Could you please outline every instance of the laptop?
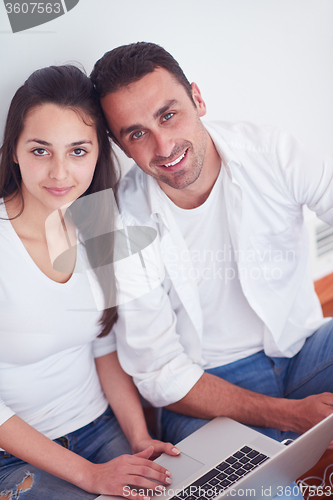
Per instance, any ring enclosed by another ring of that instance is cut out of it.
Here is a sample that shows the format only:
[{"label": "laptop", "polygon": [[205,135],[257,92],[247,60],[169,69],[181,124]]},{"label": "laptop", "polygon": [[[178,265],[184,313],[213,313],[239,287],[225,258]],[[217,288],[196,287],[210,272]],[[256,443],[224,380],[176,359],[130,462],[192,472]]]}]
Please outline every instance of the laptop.
[{"label": "laptop", "polygon": [[[231,419],[223,417],[217,417],[176,445],[182,453],[175,457],[163,454],[155,461],[171,471],[173,482],[163,493],[159,492],[153,495],[163,500],[219,500],[226,497],[238,499],[248,497],[255,499],[269,499],[275,496],[296,494],[289,485],[297,478],[315,465],[333,439],[333,413],[290,444],[285,445]],[[115,500],[120,497],[101,495],[95,500]]]}]

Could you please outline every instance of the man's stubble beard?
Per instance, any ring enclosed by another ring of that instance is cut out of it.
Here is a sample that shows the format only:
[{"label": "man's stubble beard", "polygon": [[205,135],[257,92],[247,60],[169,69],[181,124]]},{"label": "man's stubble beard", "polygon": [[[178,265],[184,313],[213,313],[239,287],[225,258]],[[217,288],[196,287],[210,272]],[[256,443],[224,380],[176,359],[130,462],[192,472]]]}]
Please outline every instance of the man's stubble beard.
[{"label": "man's stubble beard", "polygon": [[[204,163],[205,157],[206,152],[207,142],[206,130],[200,122],[202,128],[201,135],[201,139],[199,149],[194,154],[192,161],[192,165],[187,166],[180,170],[175,172],[170,172],[170,175],[165,175],[164,173],[160,173],[154,177],[160,182],[164,183],[173,188],[179,190],[184,189],[194,183],[199,177],[201,173]],[[191,146],[189,146],[188,154],[193,151],[193,146],[191,143],[187,143]],[[186,171],[184,171],[186,167]]]}]

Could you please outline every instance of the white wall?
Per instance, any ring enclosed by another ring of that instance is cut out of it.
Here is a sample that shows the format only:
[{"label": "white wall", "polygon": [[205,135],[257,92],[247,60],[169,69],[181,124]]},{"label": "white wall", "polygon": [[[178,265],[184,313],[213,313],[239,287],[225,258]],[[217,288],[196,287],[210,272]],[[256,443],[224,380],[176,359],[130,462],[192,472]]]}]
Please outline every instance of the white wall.
[{"label": "white wall", "polygon": [[[208,108],[207,119],[249,120],[259,124],[270,123],[285,128],[301,139],[329,153],[333,154],[333,0],[80,0],[77,6],[65,15],[44,25],[16,34],[12,34],[3,1],[0,5],[0,48],[1,80],[0,131],[1,137],[9,102],[14,92],[35,69],[45,66],[77,61],[81,63],[89,74],[95,62],[107,51],[119,45],[144,40],[159,43],[174,55],[191,81],[195,81],[200,87]],[[325,262],[325,273],[333,269],[333,262]],[[121,160],[126,168],[130,165],[129,160],[122,155]]]},{"label": "white wall", "polygon": [[143,40],[159,43],[172,53],[180,63],[189,79],[199,85],[208,106],[208,118],[232,120],[243,119],[255,122],[276,124],[290,131],[300,138],[333,154],[333,28],[333,0],[80,0],[77,6],[63,16],[48,23],[21,33],[12,34],[3,2],[0,3],[0,55],[1,71],[0,90],[1,94],[0,127],[1,136],[10,99],[15,91],[33,70],[47,65],[78,61],[90,72],[95,61],[106,51],[118,45]]}]

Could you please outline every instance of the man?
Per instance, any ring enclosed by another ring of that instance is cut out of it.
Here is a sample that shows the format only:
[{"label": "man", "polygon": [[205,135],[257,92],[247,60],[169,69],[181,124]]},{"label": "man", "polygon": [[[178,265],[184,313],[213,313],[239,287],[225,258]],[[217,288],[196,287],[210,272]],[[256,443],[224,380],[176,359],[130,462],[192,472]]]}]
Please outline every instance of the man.
[{"label": "man", "polygon": [[201,123],[207,107],[195,82],[190,85],[178,64],[164,49],[154,44],[142,42],[114,49],[97,62],[91,76],[97,88],[112,138],[136,164],[123,181],[120,191],[120,204],[126,224],[151,225],[158,231],[166,276],[160,287],[120,308],[116,328],[119,358],[124,369],[131,374],[142,395],[154,405],[163,407],[162,426],[164,439],[177,442],[216,416],[226,416],[255,427],[276,439],[304,432],[333,411],[333,323],[324,319],[311,279],[307,238],[303,224],[302,205],[307,205],[325,222],[333,226],[333,158],[323,160],[285,133],[268,127],[259,128],[247,123]]}]

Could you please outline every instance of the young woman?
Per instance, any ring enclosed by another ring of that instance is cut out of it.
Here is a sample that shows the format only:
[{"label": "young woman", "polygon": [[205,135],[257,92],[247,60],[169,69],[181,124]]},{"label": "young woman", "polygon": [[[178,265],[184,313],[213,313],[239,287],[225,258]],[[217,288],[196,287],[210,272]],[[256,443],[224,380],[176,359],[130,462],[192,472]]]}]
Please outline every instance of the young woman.
[{"label": "young woman", "polygon": [[[9,110],[1,152],[0,179],[0,448],[0,499],[23,498],[27,500],[92,499],[99,494],[124,495],[128,498],[137,498],[136,492],[130,494],[127,485],[135,485],[143,496],[143,488],[158,489],[171,482],[170,472],[147,459],[154,453],[178,454],[172,445],[152,440],[148,434],[139,398],[130,378],[122,371],[116,355],[114,339],[110,331],[116,319],[116,308],[106,308],[102,314],[97,311],[88,278],[81,265],[86,261],[106,262],[112,252],[110,245],[86,246],[77,242],[97,224],[109,223],[113,212],[108,206],[77,221],[76,199],[111,188],[115,190],[117,180],[106,130],[92,83],[80,70],[72,66],[58,66],[35,71],[15,94]],[[49,247],[60,242],[65,235],[72,250],[67,257],[65,269],[55,269],[51,263]],[[107,305],[114,291],[111,278],[99,283]],[[46,235],[45,223],[53,213],[58,214]]]}]

